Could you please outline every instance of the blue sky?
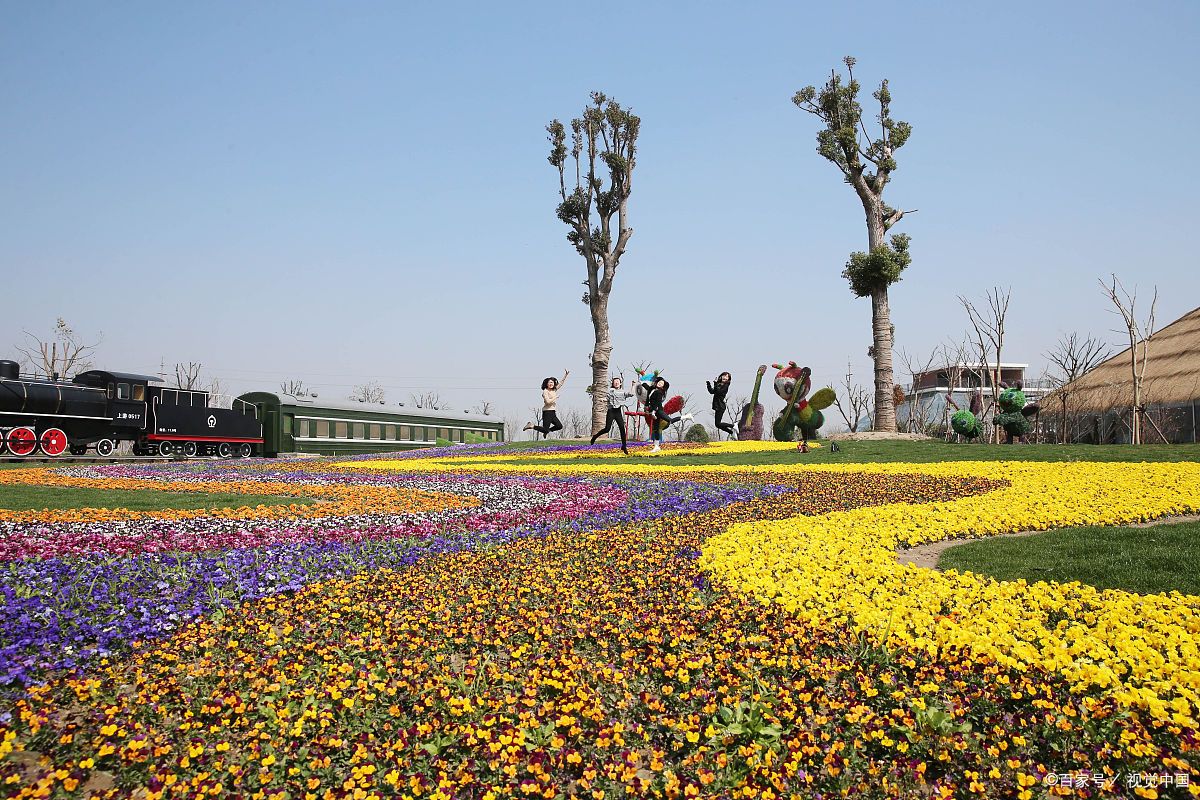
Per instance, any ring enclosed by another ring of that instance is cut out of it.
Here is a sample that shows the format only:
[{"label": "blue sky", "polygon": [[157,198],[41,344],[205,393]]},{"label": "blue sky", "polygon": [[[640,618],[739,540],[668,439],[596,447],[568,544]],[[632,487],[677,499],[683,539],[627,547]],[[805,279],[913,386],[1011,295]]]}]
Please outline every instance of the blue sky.
[{"label": "blue sky", "polygon": [[[1119,341],[1096,279],[1114,272],[1146,293],[1157,284],[1161,322],[1200,305],[1200,271],[1193,241],[1200,167],[1184,145],[1200,124],[1196,90],[1200,5],[1193,3],[822,4],[608,3],[600,17],[587,4],[281,3],[79,3],[7,4],[0,13],[0,220],[0,271],[8,277],[0,341],[9,353],[25,329],[49,332],[57,315],[104,338],[96,360],[109,368],[158,371],[160,362],[198,361],[232,389],[274,388],[282,378],[301,378],[330,397],[344,397],[353,384],[377,378],[397,401],[420,389],[436,389],[462,409],[484,398],[513,415],[535,405],[540,378],[569,367],[585,386],[592,328],[581,297],[584,269],[554,215],[556,177],[546,158],[545,124],[577,115],[592,88],[607,91],[643,117],[631,210],[634,233],[610,303],[617,364],[651,359],[683,390],[703,393],[703,380],[727,368],[745,390],[758,363],[788,359],[810,364],[818,382],[835,382],[849,360],[860,379],[869,378],[870,302],[853,298],[840,274],[849,252],[866,246],[862,210],[834,167],[815,154],[816,121],[789,102],[796,89],[821,82],[850,53],[866,89],[889,77],[895,115],[915,128],[885,199],[918,212],[900,225],[912,238],[913,264],[890,293],[898,347],[922,354],[967,328],[956,295],[979,298],[994,284],[1013,288],[1006,359],[1043,366],[1043,354],[1062,332],[1077,330]],[[587,404],[568,387],[566,405]]]}]

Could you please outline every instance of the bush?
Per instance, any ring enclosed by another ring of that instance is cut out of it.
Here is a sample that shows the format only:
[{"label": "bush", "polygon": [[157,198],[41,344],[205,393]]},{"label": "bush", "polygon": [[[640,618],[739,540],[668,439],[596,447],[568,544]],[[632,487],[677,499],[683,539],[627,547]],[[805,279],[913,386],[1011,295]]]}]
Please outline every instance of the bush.
[{"label": "bush", "polygon": [[685,434],[684,440],[688,442],[706,444],[710,441],[706,429],[700,424],[693,424]]}]

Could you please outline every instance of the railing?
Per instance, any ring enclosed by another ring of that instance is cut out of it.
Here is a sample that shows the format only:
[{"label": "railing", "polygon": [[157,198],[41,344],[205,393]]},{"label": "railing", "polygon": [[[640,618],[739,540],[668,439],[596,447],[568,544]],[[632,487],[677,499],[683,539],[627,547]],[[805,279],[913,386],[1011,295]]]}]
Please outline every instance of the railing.
[{"label": "railing", "polygon": [[[177,388],[161,388],[161,395],[163,404],[167,404],[166,398],[168,393],[174,395],[173,401],[170,405],[196,407],[196,395],[201,395],[200,407],[208,407],[208,401],[209,393],[201,390],[189,390]],[[181,402],[181,395],[187,395],[187,403]]]},{"label": "railing", "polygon": [[[912,383],[901,386],[906,396],[910,396],[917,392],[934,392],[943,394],[950,391],[957,392],[972,392],[978,389],[986,396],[991,394],[992,387],[988,385],[981,386],[963,385],[953,388],[943,385],[921,387],[914,390]],[[1059,384],[1052,380],[1047,379],[1021,380],[1023,390],[1051,391],[1058,388]]]}]

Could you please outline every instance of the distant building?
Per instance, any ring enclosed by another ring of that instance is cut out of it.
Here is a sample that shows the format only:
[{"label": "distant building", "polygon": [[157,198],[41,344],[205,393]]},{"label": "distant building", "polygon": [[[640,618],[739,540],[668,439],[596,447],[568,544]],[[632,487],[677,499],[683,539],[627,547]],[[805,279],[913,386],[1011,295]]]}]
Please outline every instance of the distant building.
[{"label": "distant building", "polygon": [[[913,383],[904,387],[905,399],[896,408],[898,425],[902,430],[937,435],[944,434],[949,426],[949,417],[958,409],[970,410],[973,395],[978,393],[983,411],[982,415],[985,426],[990,425],[993,406],[992,370],[995,364],[961,363],[941,366],[914,375]],[[1039,402],[1052,388],[1047,380],[1026,380],[1027,363],[1000,363],[1000,384],[1010,386],[1020,384],[1028,402]]]},{"label": "distant building", "polygon": [[[1151,424],[1145,426],[1141,440],[1146,443],[1193,443],[1198,441],[1198,417],[1200,413],[1200,307],[1156,332],[1151,338],[1143,382],[1142,401]],[[1060,419],[1063,392],[1067,397],[1069,438],[1074,441],[1098,443],[1125,443],[1131,440],[1131,410],[1133,399],[1130,348],[1126,348],[1048,398],[1044,412]]]}]

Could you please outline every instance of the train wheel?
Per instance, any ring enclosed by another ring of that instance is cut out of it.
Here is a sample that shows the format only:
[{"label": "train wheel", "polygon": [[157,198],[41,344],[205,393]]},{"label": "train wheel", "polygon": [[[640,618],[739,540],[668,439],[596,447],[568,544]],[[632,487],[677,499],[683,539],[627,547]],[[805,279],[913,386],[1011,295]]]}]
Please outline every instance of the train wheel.
[{"label": "train wheel", "polygon": [[237,451],[240,458],[249,458],[253,453],[253,447],[248,443],[242,443]]},{"label": "train wheel", "polygon": [[175,444],[169,441],[163,441],[158,444],[157,449],[158,455],[165,457],[169,457],[173,455],[175,451]]},{"label": "train wheel", "polygon": [[37,446],[38,440],[34,431],[27,427],[17,427],[8,432],[7,440],[8,446],[13,455],[21,457],[27,456],[34,452]]},{"label": "train wheel", "polygon": [[183,455],[187,458],[192,458],[196,457],[199,448],[195,442],[186,442],[183,446]]},{"label": "train wheel", "polygon": [[55,428],[49,428],[42,432],[39,443],[41,450],[44,454],[52,457],[60,455],[67,450],[68,443],[68,439],[65,433],[61,429]]},{"label": "train wheel", "polygon": [[7,449],[7,432],[3,430],[0,430],[0,454],[6,453]]},{"label": "train wheel", "polygon": [[218,445],[217,452],[218,456],[223,459],[227,459],[233,457],[233,448],[231,444],[226,442],[222,442]]},{"label": "train wheel", "polygon": [[115,444],[113,440],[109,439],[100,439],[95,443],[95,447],[97,455],[103,457],[107,457],[111,456],[115,449]]}]

